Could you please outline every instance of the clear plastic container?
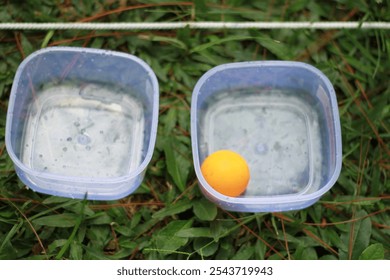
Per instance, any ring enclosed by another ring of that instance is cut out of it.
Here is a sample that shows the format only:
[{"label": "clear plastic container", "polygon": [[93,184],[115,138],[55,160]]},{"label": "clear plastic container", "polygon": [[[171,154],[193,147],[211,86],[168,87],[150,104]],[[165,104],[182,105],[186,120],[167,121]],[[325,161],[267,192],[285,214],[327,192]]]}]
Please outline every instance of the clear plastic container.
[{"label": "clear plastic container", "polygon": [[[334,185],[340,173],[342,156],[340,127],[338,109],[335,93],[331,83],[323,73],[310,65],[298,62],[265,61],[224,64],[214,68],[201,77],[193,91],[191,114],[191,128],[194,165],[202,192],[210,200],[226,210],[242,212],[271,212],[292,210],[304,208],[313,204]],[[206,181],[201,173],[200,166],[206,157],[215,151],[223,149],[235,151],[245,158],[249,166],[251,177],[245,193],[238,197],[225,196],[214,190]]]},{"label": "clear plastic container", "polygon": [[21,63],[15,76],[9,103],[6,131],[6,146],[19,177],[29,188],[42,193],[60,196],[101,200],[111,200],[121,198],[135,191],[141,183],[154,149],[158,117],[158,83],[155,75],[149,66],[142,60],[129,54],[88,48],[55,47],[40,50],[32,54]]}]

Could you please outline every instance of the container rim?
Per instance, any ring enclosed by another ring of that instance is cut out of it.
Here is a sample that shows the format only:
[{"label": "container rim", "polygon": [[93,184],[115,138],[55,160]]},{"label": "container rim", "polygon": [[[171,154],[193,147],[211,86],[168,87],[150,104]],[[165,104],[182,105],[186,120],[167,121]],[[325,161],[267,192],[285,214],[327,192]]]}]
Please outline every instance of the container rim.
[{"label": "container rim", "polygon": [[[329,79],[318,69],[313,66],[303,62],[270,60],[272,61],[259,61],[237,62],[219,65],[209,70],[199,79],[194,88],[191,103],[191,136],[193,159],[195,171],[201,186],[207,194],[220,202],[233,205],[246,205],[250,206],[257,205],[270,204],[274,205],[277,204],[301,202],[317,200],[331,188],[336,182],[341,172],[342,160],[342,152],[341,131],[338,107],[335,91]],[[332,115],[335,132],[335,167],[329,181],[318,190],[309,194],[295,194],[266,196],[250,197],[232,197],[226,196],[214,190],[205,180],[200,169],[200,161],[198,152],[197,129],[197,122],[198,116],[196,106],[202,86],[206,83],[209,78],[219,72],[230,69],[248,68],[249,67],[275,67],[298,68],[302,68],[307,70],[318,76],[324,83],[329,93],[330,100],[332,111]]]},{"label": "container rim", "polygon": [[[11,159],[18,168],[29,175],[45,179],[53,180],[52,179],[70,182],[85,183],[115,183],[126,182],[142,173],[146,168],[152,157],[156,140],[158,120],[159,87],[157,77],[149,65],[141,59],[133,55],[121,52],[102,49],[78,47],[67,47],[58,46],[54,47],[49,47],[41,49],[32,53],[22,61],[17,70],[11,90],[7,114],[5,143],[7,151]],[[104,53],[134,61],[143,67],[149,75],[152,85],[153,92],[152,119],[151,130],[147,153],[141,164],[134,170],[125,175],[111,178],[103,177],[83,177],[59,175],[35,171],[28,167],[19,160],[12,147],[10,132],[12,125],[13,110],[15,103],[17,86],[14,82],[19,80],[22,73],[25,67],[32,59],[48,52],[66,52],[98,54]]]}]

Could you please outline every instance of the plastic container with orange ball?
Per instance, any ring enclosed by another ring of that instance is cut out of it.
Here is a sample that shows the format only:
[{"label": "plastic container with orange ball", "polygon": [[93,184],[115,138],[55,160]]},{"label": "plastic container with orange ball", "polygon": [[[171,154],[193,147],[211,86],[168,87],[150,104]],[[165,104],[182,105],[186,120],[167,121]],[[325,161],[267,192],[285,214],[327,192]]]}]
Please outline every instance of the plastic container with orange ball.
[{"label": "plastic container with orange ball", "polygon": [[[215,67],[202,76],[194,88],[191,109],[191,131],[194,165],[201,189],[207,198],[226,210],[242,212],[272,212],[302,209],[313,204],[335,184],[341,169],[341,134],[336,96],[332,85],[326,76],[319,70],[305,63],[280,61],[257,61],[226,64]],[[223,160],[214,157],[221,151],[235,153],[239,158],[226,156]],[[245,165],[248,169],[247,185],[242,186],[245,176]]]}]

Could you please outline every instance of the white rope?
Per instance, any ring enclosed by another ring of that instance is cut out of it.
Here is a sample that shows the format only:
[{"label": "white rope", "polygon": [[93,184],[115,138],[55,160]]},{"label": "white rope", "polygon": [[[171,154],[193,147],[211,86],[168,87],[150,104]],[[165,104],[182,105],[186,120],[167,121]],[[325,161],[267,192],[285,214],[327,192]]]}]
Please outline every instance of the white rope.
[{"label": "white rope", "polygon": [[0,23],[0,30],[64,30],[68,29],[79,30],[157,30],[180,29],[188,27],[192,29],[390,29],[390,22],[169,22],[171,23],[155,22],[136,23],[130,22],[132,23]]}]

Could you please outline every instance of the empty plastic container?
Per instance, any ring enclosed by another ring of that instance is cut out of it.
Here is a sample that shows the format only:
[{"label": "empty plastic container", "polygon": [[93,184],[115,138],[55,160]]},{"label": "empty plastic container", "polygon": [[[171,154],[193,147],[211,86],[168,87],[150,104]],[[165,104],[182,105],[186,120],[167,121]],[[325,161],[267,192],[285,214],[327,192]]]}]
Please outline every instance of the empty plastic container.
[{"label": "empty plastic container", "polygon": [[[193,91],[191,114],[192,145],[195,170],[203,193],[210,200],[226,210],[246,212],[269,212],[293,210],[307,207],[313,204],[334,185],[340,173],[342,156],[341,145],[341,137],[338,108],[334,90],[330,82],[321,71],[307,64],[297,62],[266,61],[262,62],[246,62],[221,65],[212,69],[202,76]],[[214,190],[206,181],[201,172],[200,167],[205,158],[212,153],[223,149],[233,150],[244,157],[249,166],[251,177],[245,193],[238,197],[225,196]]]},{"label": "empty plastic container", "polygon": [[10,97],[6,129],[6,146],[19,177],[27,186],[36,191],[48,194],[76,198],[82,198],[102,200],[109,200],[121,198],[135,191],[142,181],[147,166],[152,156],[156,135],[158,115],[158,83],[155,75],[149,66],[139,58],[128,54],[103,50],[83,48],[57,47],[42,49],[32,54],[23,61],[17,70]]}]

